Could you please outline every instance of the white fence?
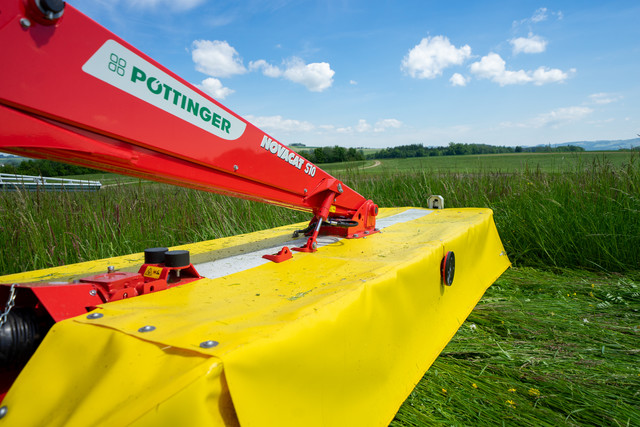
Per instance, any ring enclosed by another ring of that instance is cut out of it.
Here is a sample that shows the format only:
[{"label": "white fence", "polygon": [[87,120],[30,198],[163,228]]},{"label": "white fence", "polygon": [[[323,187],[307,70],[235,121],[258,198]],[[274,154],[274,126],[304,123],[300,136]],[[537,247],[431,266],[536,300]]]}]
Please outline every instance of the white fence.
[{"label": "white fence", "polygon": [[0,190],[7,191],[25,190],[28,191],[99,191],[102,185],[100,181],[94,181],[34,176],[23,175],[5,174],[0,174]]}]

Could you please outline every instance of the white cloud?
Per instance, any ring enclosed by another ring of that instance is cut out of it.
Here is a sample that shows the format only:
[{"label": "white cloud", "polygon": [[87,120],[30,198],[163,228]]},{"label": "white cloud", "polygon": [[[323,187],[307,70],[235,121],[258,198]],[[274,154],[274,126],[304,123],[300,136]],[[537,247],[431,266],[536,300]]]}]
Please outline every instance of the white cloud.
[{"label": "white cloud", "polygon": [[514,71],[510,71],[506,70],[506,62],[497,54],[491,53],[483,57],[482,57],[480,61],[471,64],[470,68],[471,72],[481,78],[490,79],[502,86],[510,84],[516,84],[527,83],[531,81],[531,79],[524,70]]},{"label": "white cloud", "polygon": [[593,109],[586,107],[574,106],[572,107],[560,108],[547,113],[542,114],[533,119],[532,123],[534,127],[550,126],[555,127],[571,122],[577,121],[587,116],[593,112]]},{"label": "white cloud", "polygon": [[312,123],[304,121],[300,121],[292,119],[284,119],[281,115],[271,116],[256,116],[248,115],[244,118],[259,128],[269,129],[272,130],[289,132],[294,131],[308,132],[315,129],[315,127]]},{"label": "white cloud", "polygon": [[218,79],[210,77],[202,81],[202,82],[198,87],[216,99],[224,99],[230,94],[234,93],[234,90],[224,87]]},{"label": "white cloud", "polygon": [[305,64],[300,58],[293,57],[287,64],[286,69],[283,74],[285,78],[293,82],[304,85],[308,89],[313,92],[320,92],[330,87],[333,82],[333,77],[335,73],[327,62]]},{"label": "white cloud", "polygon": [[521,26],[526,26],[530,29],[536,24],[547,20],[554,17],[558,20],[563,20],[563,13],[560,11],[554,11],[550,10],[545,7],[543,7],[536,10],[531,17],[525,18],[518,21],[513,21],[512,26],[514,28]]},{"label": "white cloud", "polygon": [[213,77],[229,77],[233,75],[246,73],[246,70],[237,51],[225,41],[195,40],[193,43],[192,58],[196,66],[196,70]]},{"label": "white cloud", "polygon": [[354,80],[350,80],[349,83],[351,85],[357,85],[358,83],[358,82]]},{"label": "white cloud", "polygon": [[470,78],[468,78],[458,73],[454,73],[449,80],[451,82],[452,86],[460,86],[464,87],[470,80]]},{"label": "white cloud", "polygon": [[520,123],[506,122],[499,123],[502,128],[537,128],[548,127],[557,128],[563,125],[581,120],[591,114],[594,110],[590,108],[581,106],[574,106],[555,109],[547,113],[542,113],[535,117]]},{"label": "white cloud", "polygon": [[411,49],[402,61],[402,69],[412,77],[424,79],[432,79],[442,74],[443,69],[450,66],[463,64],[464,60],[471,56],[471,48],[467,45],[457,48],[451,44],[448,38],[443,36],[429,37],[423,38],[420,43]]},{"label": "white cloud", "polygon": [[548,42],[541,37],[533,34],[529,33],[528,37],[520,37],[512,39],[509,41],[513,47],[513,54],[524,53],[540,53],[545,51]]},{"label": "white cloud", "polygon": [[589,98],[592,103],[597,104],[607,104],[611,103],[616,102],[621,99],[622,99],[622,96],[613,94],[605,93],[594,93],[596,94],[589,95]]},{"label": "white cloud", "polygon": [[386,130],[387,129],[392,128],[396,129],[401,127],[402,126],[402,122],[396,119],[391,118],[393,119],[382,119],[376,122],[375,126],[374,127],[374,132],[382,132]]},{"label": "white cloud", "polygon": [[536,85],[541,85],[550,83],[563,82],[569,77],[569,73],[575,73],[575,69],[571,69],[568,74],[558,69],[549,69],[545,67],[540,67],[534,71],[529,71],[521,70],[515,71],[507,70],[505,61],[497,54],[492,52],[485,56],[479,61],[471,64],[470,69],[473,74],[480,78],[489,79],[503,86],[514,84],[519,84],[532,83]]},{"label": "white cloud", "polygon": [[362,119],[360,119],[355,127],[355,131],[361,133],[371,131],[372,127],[366,120]]},{"label": "white cloud", "polygon": [[549,69],[545,67],[540,67],[531,73],[532,81],[535,85],[541,85],[550,83],[563,82],[569,77],[569,74],[574,74],[577,70],[574,68],[570,69],[568,73],[562,71],[558,69]]},{"label": "white cloud", "polygon": [[190,10],[196,7],[205,2],[205,0],[131,0],[129,3],[130,6],[142,9],[156,9],[160,7],[164,9],[168,9],[174,11],[185,11]]},{"label": "white cloud", "polygon": [[[388,129],[393,128],[399,128],[402,126],[402,122],[396,119],[391,118],[389,119],[381,119],[376,122],[374,126],[373,126],[364,119],[359,119],[357,124],[355,126],[351,126],[336,128],[335,131],[338,133],[368,133],[372,131],[376,133],[384,132]],[[328,130],[332,130],[334,129],[326,129]]]},{"label": "white cloud", "polygon": [[249,64],[249,69],[252,71],[257,71],[261,70],[264,75],[268,77],[275,78],[282,76],[282,71],[276,66],[272,65],[261,59],[256,61],[251,61]]},{"label": "white cloud", "polygon": [[325,62],[305,64],[303,60],[294,56],[284,64],[284,70],[277,66],[270,64],[264,60],[251,61],[248,68],[253,71],[262,70],[264,75],[273,78],[282,77],[293,82],[304,85],[308,89],[313,92],[320,92],[328,88],[332,85],[335,72],[331,69],[329,64]]},{"label": "white cloud", "polygon": [[534,13],[534,15],[530,18],[531,22],[535,23],[540,22],[546,20],[548,16],[547,13],[547,8],[538,8]]}]

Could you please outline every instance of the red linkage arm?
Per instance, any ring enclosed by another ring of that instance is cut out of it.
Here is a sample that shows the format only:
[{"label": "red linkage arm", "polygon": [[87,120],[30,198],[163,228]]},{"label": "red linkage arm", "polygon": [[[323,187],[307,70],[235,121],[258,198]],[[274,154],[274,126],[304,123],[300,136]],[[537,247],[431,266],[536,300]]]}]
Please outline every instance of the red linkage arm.
[{"label": "red linkage arm", "polygon": [[[353,238],[364,231],[374,232],[377,206],[314,165],[70,6],[56,9],[55,2],[28,0],[4,1],[0,9],[0,51],[3,55],[0,79],[0,150],[18,155],[55,160],[172,184],[245,198],[312,212],[316,219],[351,220],[351,227],[337,232]],[[328,199],[331,207],[323,209]],[[335,226],[326,229],[334,234]]]}]

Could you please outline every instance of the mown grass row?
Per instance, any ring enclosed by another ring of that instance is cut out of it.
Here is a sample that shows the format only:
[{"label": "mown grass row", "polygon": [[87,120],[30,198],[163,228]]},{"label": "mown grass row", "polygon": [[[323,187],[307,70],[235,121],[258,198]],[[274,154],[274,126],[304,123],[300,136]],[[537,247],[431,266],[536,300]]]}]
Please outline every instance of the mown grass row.
[{"label": "mown grass row", "polygon": [[[475,173],[445,172],[429,169],[376,173],[354,169],[335,173],[362,194],[374,200],[381,206],[425,206],[429,194],[444,195],[446,207],[489,207],[494,210],[496,224],[513,265],[549,268],[585,268],[591,270],[623,272],[640,268],[640,161],[631,155],[626,163],[615,165],[605,158],[594,157],[589,163],[575,162],[567,165],[563,173],[551,173],[529,168],[513,173],[487,170]],[[98,193],[0,192],[0,274],[5,274],[137,252],[147,247],[176,245],[237,234],[308,219],[308,215],[286,209],[174,187],[150,183],[109,186]]]},{"label": "mown grass row", "polygon": [[627,277],[568,271],[558,274],[527,268],[509,270],[490,288],[464,324],[404,403],[391,426],[465,425],[596,426],[640,426],[640,371],[638,367],[640,326],[640,283]]}]

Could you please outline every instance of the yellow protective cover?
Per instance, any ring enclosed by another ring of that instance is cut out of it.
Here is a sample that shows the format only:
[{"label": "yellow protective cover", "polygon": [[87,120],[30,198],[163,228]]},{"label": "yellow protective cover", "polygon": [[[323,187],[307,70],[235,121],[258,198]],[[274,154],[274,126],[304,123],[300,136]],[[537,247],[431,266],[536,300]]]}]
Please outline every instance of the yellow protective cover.
[{"label": "yellow protective cover", "polygon": [[[489,209],[447,209],[432,211],[421,218],[388,227],[366,239],[340,240],[309,254],[296,252],[291,260],[279,264],[270,263],[216,279],[203,279],[176,288],[100,306],[101,319],[91,319],[81,316],[55,324],[6,397],[7,414],[0,424],[28,426],[138,425],[349,426],[387,425],[410,392],[464,321],[486,289],[509,265]],[[261,244],[285,236],[295,226],[187,246],[195,255],[233,250],[234,240],[242,247]],[[456,269],[452,287],[441,285],[440,262],[447,251],[455,251]],[[51,278],[83,270],[81,263],[66,269],[12,276],[10,281],[31,281],[44,275]],[[141,255],[107,261],[122,268],[141,260]],[[382,209],[380,217],[401,212],[405,209]],[[209,349],[199,345],[208,340],[219,344]],[[147,324],[156,327],[151,333],[138,331]],[[85,265],[89,271],[96,266],[95,262]]]}]

